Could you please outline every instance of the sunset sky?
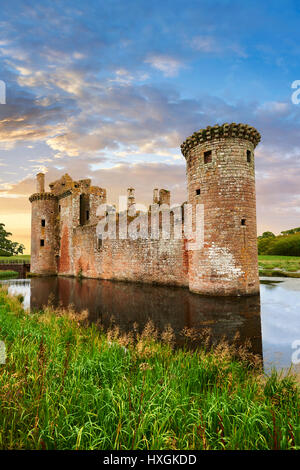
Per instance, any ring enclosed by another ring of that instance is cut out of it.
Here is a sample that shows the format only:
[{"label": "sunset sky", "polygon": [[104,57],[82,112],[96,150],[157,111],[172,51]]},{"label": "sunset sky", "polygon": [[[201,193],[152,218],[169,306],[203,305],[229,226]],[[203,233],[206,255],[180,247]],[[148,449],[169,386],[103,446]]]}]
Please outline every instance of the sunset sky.
[{"label": "sunset sky", "polygon": [[13,234],[13,239],[26,244],[26,253],[30,248],[30,204],[27,197],[35,191],[34,175],[45,170],[47,184],[67,172],[75,179],[91,177],[94,184],[106,188],[109,200],[115,202],[119,194],[125,194],[127,186],[135,186],[137,202],[150,203],[153,187],[171,189],[172,202],[183,202],[186,198],[185,161],[180,152],[180,145],[185,138],[202,127],[226,122],[247,123],[257,128],[263,137],[256,151],[256,169],[258,233],[269,229],[275,233],[300,225],[300,106],[292,103],[292,82],[300,79],[300,1],[155,0],[19,1],[1,2],[0,27],[0,79],[6,83],[6,104],[0,104],[0,219]]}]

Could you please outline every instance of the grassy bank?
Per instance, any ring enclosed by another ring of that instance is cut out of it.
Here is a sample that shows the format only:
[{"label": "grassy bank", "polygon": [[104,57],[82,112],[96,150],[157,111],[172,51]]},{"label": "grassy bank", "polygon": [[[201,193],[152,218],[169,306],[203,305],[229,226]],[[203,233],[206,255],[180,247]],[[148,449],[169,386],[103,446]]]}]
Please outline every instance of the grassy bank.
[{"label": "grassy bank", "polygon": [[0,256],[0,263],[3,262],[18,262],[22,263],[23,262],[30,263],[30,255],[18,255],[14,256],[8,256],[10,257],[4,256]]},{"label": "grassy bank", "polygon": [[8,271],[0,270],[0,280],[14,278],[18,277],[18,272],[14,271]]},{"label": "grassy bank", "polygon": [[[131,335],[121,336],[116,328],[104,336],[95,326],[89,327],[84,322],[86,314],[76,315],[71,311],[54,311],[48,308],[37,314],[25,313],[17,299],[9,297],[4,290],[0,290],[0,339],[6,342],[7,354],[6,364],[0,365],[0,448],[7,449],[300,449],[300,397],[299,390],[291,377],[281,379],[274,373],[269,379],[262,376],[259,361],[243,348],[235,349],[222,344],[213,351],[208,349],[194,352],[172,349],[172,332],[167,328],[161,342],[157,342],[153,326],[149,323],[141,336],[133,331]],[[185,331],[186,338],[190,337],[191,332]]]},{"label": "grassy bank", "polygon": [[272,276],[295,277],[300,277],[300,269],[300,257],[292,256],[262,255],[258,255],[259,267],[259,271],[260,275],[265,276]]}]

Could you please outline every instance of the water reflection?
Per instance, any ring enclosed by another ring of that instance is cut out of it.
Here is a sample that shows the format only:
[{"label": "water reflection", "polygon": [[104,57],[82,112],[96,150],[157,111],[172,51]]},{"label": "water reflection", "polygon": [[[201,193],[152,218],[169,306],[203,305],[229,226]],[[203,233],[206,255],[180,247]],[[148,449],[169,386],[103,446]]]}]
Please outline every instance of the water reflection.
[{"label": "water reflection", "polygon": [[34,278],[30,280],[12,280],[0,282],[8,285],[11,293],[24,295],[24,308],[40,308],[47,303],[49,296],[53,296],[56,306],[61,302],[64,307],[72,303],[78,311],[88,309],[91,321],[100,320],[107,329],[113,320],[125,331],[132,329],[134,322],[138,322],[141,329],[150,318],[161,331],[169,323],[175,331],[178,346],[182,344],[183,338],[180,333],[185,326],[198,329],[211,328],[216,342],[224,333],[231,342],[236,332],[240,333],[242,342],[249,337],[253,345],[253,352],[260,354],[263,346],[264,369],[268,372],[274,365],[277,369],[288,368],[291,364],[293,342],[300,339],[300,280],[284,278],[261,279],[261,308],[258,297],[238,298],[234,299],[204,298],[191,293],[184,289],[85,279],[80,282],[76,279],[64,278]]},{"label": "water reflection", "polygon": [[[268,370],[272,365],[278,369],[290,367],[293,350],[292,345],[294,341],[300,339],[300,280],[295,278],[276,278],[271,280],[267,280],[268,284],[261,286],[262,310],[262,325],[263,351],[265,366]],[[299,372],[299,365],[294,365],[293,369]]]},{"label": "water reflection", "polygon": [[30,283],[31,281],[27,279],[9,279],[11,280],[2,281],[1,280],[0,285],[7,285],[9,290],[10,295],[22,295],[24,300],[23,301],[23,305],[25,309],[31,308],[30,307],[30,297],[31,299]]},{"label": "water reflection", "polygon": [[55,306],[61,305],[65,307],[72,304],[77,312],[88,309],[90,322],[99,321],[107,329],[115,322],[124,333],[132,330],[135,323],[142,329],[150,319],[161,333],[168,324],[174,330],[177,346],[183,345],[184,340],[182,331],[185,327],[200,330],[210,328],[214,342],[219,342],[223,336],[230,342],[234,341],[235,334],[239,333],[241,343],[250,338],[253,353],[262,355],[262,345],[259,296],[254,296],[242,298],[207,298],[192,294],[187,289],[118,282],[102,281],[91,279],[78,280],[71,278],[31,278],[31,290],[30,303],[31,309],[37,309],[47,303],[48,299],[52,298]]}]

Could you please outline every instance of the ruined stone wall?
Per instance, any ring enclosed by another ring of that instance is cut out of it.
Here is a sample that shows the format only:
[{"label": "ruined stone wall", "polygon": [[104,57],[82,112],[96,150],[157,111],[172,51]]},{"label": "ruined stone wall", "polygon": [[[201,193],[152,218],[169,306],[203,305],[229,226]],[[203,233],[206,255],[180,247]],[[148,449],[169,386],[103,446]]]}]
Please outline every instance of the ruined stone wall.
[{"label": "ruined stone wall", "polygon": [[58,204],[59,230],[59,255],[58,274],[66,274],[73,275],[73,239],[72,241],[73,225],[77,226],[79,223],[80,214],[79,209],[79,201],[80,195],[67,192],[59,197]]},{"label": "ruined stone wall", "polygon": [[214,132],[214,128],[209,128],[195,136],[194,140],[190,139],[182,149],[187,161],[188,202],[194,205],[199,204],[204,204],[204,248],[189,252],[189,286],[191,291],[207,295],[238,295],[259,293],[259,286],[257,250],[255,180],[254,159],[254,151],[259,135],[255,129],[241,125],[232,125],[221,130],[225,133]]},{"label": "ruined stone wall", "polygon": [[[116,238],[104,240],[99,244],[96,232],[96,227],[99,219],[96,215],[97,208],[101,204],[106,202],[106,192],[100,188],[89,187],[83,194],[84,188],[69,188],[63,193],[57,195],[58,201],[59,253],[58,274],[80,276],[92,278],[110,279],[183,286],[188,286],[188,256],[183,239],[162,240],[161,224],[162,220],[162,214],[155,219],[160,229],[159,240],[150,239],[151,229],[151,212],[147,213],[149,238],[128,239],[119,239],[119,217],[117,213],[117,223]],[[160,199],[164,196],[169,200],[169,191],[162,191]],[[172,227],[174,220],[171,215],[170,223],[172,236]],[[89,218],[84,217],[85,211],[89,209]],[[135,218],[128,216],[128,225]],[[59,185],[55,183],[55,188]]]},{"label": "ruined stone wall", "polygon": [[99,247],[98,241],[96,235],[96,226],[92,226],[77,227],[73,233],[73,274],[76,275],[80,274],[86,277],[150,283],[156,283],[168,285],[188,286],[188,257],[184,240],[163,240],[139,239],[135,240],[129,239],[122,240],[118,239],[112,240],[103,240],[102,245]]}]

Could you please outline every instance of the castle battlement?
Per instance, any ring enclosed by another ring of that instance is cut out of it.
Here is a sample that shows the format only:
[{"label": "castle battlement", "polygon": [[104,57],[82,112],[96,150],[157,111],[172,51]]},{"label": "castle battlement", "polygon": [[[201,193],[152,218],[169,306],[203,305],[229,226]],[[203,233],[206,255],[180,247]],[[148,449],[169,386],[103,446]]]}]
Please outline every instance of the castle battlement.
[{"label": "castle battlement", "polygon": [[44,192],[40,193],[35,193],[30,196],[29,200],[32,204],[33,201],[40,200],[51,200],[56,199],[56,197],[53,193],[47,192]]},{"label": "castle battlement", "polygon": [[[184,203],[178,206],[179,213],[172,212],[170,217],[171,237],[165,238],[162,223],[165,207],[170,206],[171,194],[167,189],[153,188],[153,203],[162,209],[158,219],[153,219],[151,208],[143,214],[132,215],[131,209],[135,204],[135,188],[127,188],[127,205],[120,214],[114,209],[112,214],[117,224],[114,238],[102,238],[97,236],[97,225],[104,216],[97,215],[100,204],[107,204],[108,208],[114,206],[107,203],[106,189],[91,185],[91,179],[73,180],[67,173],[49,185],[51,191],[45,192],[45,174],[37,174],[37,191],[29,198],[32,204],[31,261],[31,272],[43,275],[80,275],[93,278],[152,283],[187,287],[192,291],[199,294],[229,296],[257,294],[259,290],[257,251],[254,150],[260,140],[260,134],[256,129],[245,124],[225,124],[198,130],[182,144],[181,150],[187,161],[186,171],[187,175],[188,203],[192,210],[192,224],[194,228],[196,207],[201,206],[203,210],[203,243],[196,244],[192,251],[184,234]],[[141,215],[146,223],[144,231],[137,232],[137,237],[124,236],[123,220],[137,228],[141,223]],[[177,216],[183,237],[175,237],[173,232]],[[158,236],[151,236],[153,226],[158,226]]]},{"label": "castle battlement", "polygon": [[214,139],[229,138],[237,138],[249,140],[256,147],[261,139],[260,133],[253,127],[249,126],[250,125],[231,123],[232,124],[225,123],[222,125],[216,125],[213,127],[209,126],[194,133],[190,136],[182,143],[181,148],[182,154],[186,157],[189,151],[199,144],[203,144],[205,142],[209,142]]}]

